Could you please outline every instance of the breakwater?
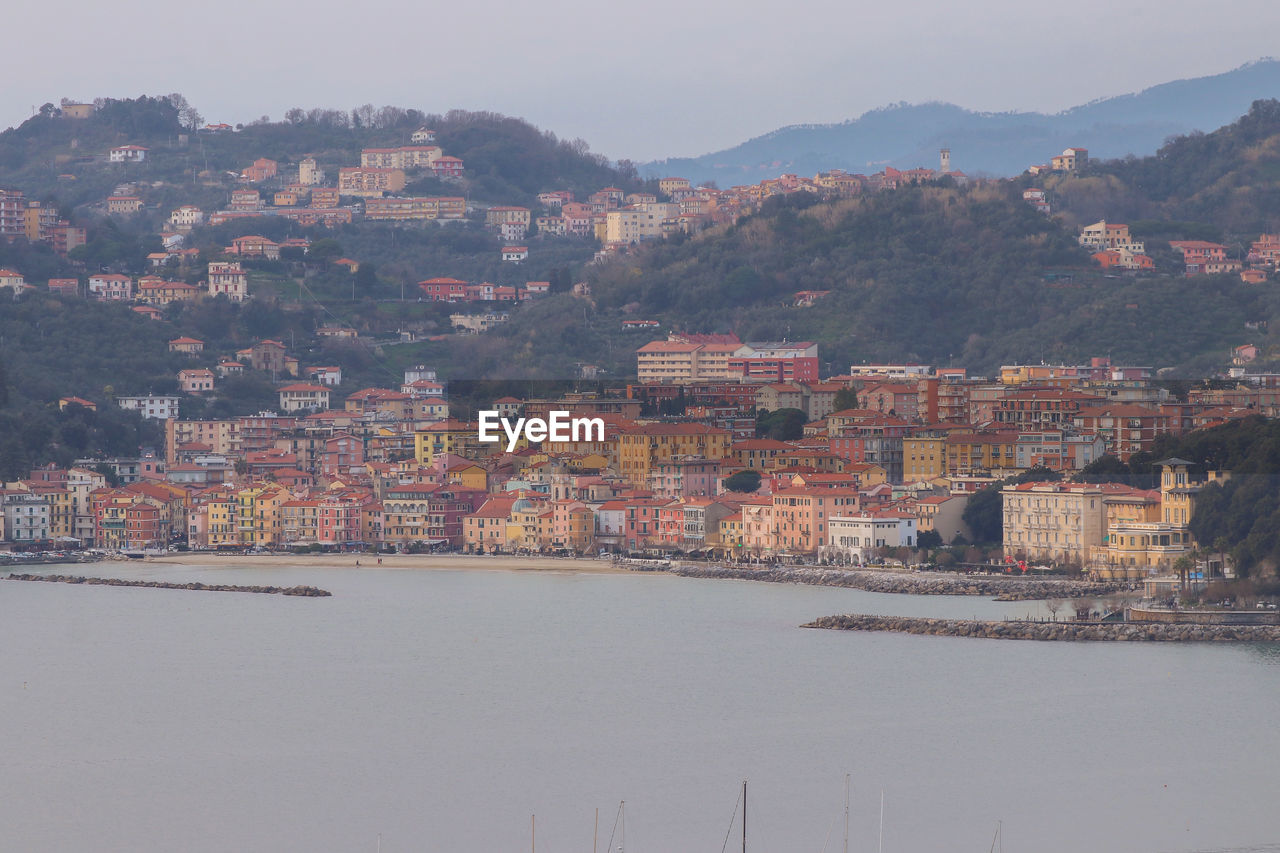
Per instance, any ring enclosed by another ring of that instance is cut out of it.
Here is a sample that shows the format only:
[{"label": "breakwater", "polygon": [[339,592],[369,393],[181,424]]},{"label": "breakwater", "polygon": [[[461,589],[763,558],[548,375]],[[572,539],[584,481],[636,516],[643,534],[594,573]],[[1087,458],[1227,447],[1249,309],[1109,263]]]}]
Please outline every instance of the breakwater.
[{"label": "breakwater", "polygon": [[777,583],[793,583],[852,588],[874,592],[923,595],[965,595],[994,597],[1006,601],[1092,597],[1130,591],[1130,585],[1125,583],[1104,583],[1058,578],[978,577],[956,573],[894,572],[867,570],[842,570],[805,567],[795,568],[748,568],[681,564],[671,569],[672,573],[686,577],[738,579]]},{"label": "breakwater", "polygon": [[1019,640],[1062,641],[1151,641],[1174,642],[1280,642],[1280,626],[1215,625],[1163,623],[997,621],[941,619],[849,614],[820,618],[801,627],[859,631],[883,631],[924,635]]},{"label": "breakwater", "polygon": [[208,584],[197,582],[181,583],[60,575],[11,574],[6,577],[10,580],[52,582],[58,583],[185,590],[256,593],[308,597],[328,597],[333,594],[326,590],[310,586],[279,587],[273,586],[255,586],[220,584]]}]

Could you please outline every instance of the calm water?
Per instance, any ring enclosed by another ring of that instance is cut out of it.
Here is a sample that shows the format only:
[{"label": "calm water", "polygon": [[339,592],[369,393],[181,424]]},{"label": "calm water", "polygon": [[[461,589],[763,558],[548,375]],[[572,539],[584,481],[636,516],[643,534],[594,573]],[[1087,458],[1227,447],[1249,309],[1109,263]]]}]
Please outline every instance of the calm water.
[{"label": "calm water", "polygon": [[102,574],[231,583],[318,584],[335,592],[327,599],[3,582],[0,596],[0,849],[7,851],[375,851],[427,851],[511,853],[530,849],[530,815],[537,814],[537,850],[553,853],[591,852],[594,811],[600,808],[601,852],[625,799],[626,851],[721,851],[742,779],[750,779],[749,850],[777,853],[840,851],[844,773],[852,773],[851,851],[877,850],[881,791],[885,792],[884,851],[987,851],[999,819],[1007,852],[1280,850],[1280,811],[1272,805],[1280,761],[1280,651],[1273,647],[1029,643],[800,630],[799,623],[837,611],[992,617],[1024,614],[1034,606],[966,598],[888,596],[849,590],[638,576],[306,568],[259,570],[112,565]]}]

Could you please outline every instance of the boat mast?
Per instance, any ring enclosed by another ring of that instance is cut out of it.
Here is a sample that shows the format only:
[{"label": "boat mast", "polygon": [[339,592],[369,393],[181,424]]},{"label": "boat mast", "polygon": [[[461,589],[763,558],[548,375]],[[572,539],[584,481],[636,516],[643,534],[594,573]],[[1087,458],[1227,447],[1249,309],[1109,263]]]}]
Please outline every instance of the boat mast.
[{"label": "boat mast", "polygon": [[744,780],[743,785],[743,795],[742,793],[743,803],[742,830],[742,853],[746,853],[747,845],[747,780]]},{"label": "boat mast", "polygon": [[879,853],[883,853],[883,838],[884,816],[884,792],[882,787],[881,797],[880,812],[879,845]]},{"label": "boat mast", "polygon": [[850,803],[850,774],[846,774],[845,788],[844,831],[844,840],[843,849],[844,853],[848,853],[849,829]]}]

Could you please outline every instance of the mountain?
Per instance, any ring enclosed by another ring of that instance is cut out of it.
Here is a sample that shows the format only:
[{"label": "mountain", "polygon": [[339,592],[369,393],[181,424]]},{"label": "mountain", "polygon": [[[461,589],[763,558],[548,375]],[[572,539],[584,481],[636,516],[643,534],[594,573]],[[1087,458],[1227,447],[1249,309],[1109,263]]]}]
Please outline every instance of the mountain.
[{"label": "mountain", "polygon": [[953,167],[969,174],[1014,175],[1070,146],[1086,147],[1095,159],[1151,154],[1170,136],[1218,128],[1245,112],[1254,99],[1273,97],[1280,91],[1280,60],[1263,59],[1222,74],[1161,84],[1138,93],[1101,99],[1054,114],[1028,112],[982,113],[943,103],[891,105],[839,124],[787,126],[731,148],[694,158],[675,158],[644,164],[640,172],[647,177],[678,175],[700,182],[714,181],[723,186],[752,183],[784,173],[807,175],[836,168],[871,173],[890,165],[901,168],[937,165],[939,148],[950,147]]}]

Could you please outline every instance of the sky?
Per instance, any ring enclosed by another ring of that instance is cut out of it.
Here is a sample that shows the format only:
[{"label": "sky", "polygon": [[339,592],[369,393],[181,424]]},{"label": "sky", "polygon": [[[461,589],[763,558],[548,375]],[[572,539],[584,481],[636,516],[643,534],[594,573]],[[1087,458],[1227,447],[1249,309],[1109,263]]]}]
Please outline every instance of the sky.
[{"label": "sky", "polygon": [[1128,93],[1171,80],[1219,73],[1279,51],[1280,2],[1269,0],[1078,0],[1068,4],[1029,0],[973,0],[963,5],[924,0],[870,3],[865,0],[739,0],[735,4],[663,0],[608,2],[577,0],[464,0],[448,4],[386,0],[287,2],[279,0],[222,0],[216,4],[123,0],[92,5],[82,0],[46,0],[5,9],[6,59],[11,72],[0,94],[0,127],[19,124],[44,102],[182,92],[208,122],[244,123],[265,115],[277,121],[289,107],[349,109],[370,102],[443,113],[450,109],[489,110],[519,116],[563,138],[581,138],[611,159],[647,160],[709,153],[788,124],[838,122],[894,102],[948,101],[971,109],[1056,111],[1101,97]]}]

